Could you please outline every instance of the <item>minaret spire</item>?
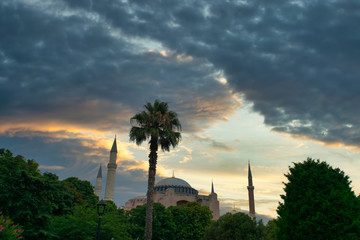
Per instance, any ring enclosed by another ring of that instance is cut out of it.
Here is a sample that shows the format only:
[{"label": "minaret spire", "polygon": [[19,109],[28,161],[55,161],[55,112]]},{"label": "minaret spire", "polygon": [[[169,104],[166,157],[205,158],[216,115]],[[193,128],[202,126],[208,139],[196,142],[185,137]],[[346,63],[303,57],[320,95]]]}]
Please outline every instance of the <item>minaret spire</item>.
[{"label": "minaret spire", "polygon": [[248,178],[250,182],[251,180],[251,185],[250,183],[249,181],[249,186],[252,186],[252,175],[250,166],[250,162],[248,160]]},{"label": "minaret spire", "polygon": [[206,206],[208,206],[210,210],[211,210],[213,215],[213,219],[216,220],[218,219],[220,214],[219,209],[219,202],[217,198],[217,195],[214,190],[214,184],[212,179],[211,188],[211,192],[208,197],[208,202]]},{"label": "minaret spire", "polygon": [[250,166],[250,162],[248,162],[248,186],[249,202],[249,213],[251,218],[254,218],[255,216],[255,211],[254,194],[254,188],[252,180],[252,175]]},{"label": "minaret spire", "polygon": [[109,162],[107,166],[108,167],[107,178],[105,193],[105,196],[104,200],[109,200],[113,201],[113,197],[115,182],[115,178],[117,165],[116,162],[117,157],[117,153],[116,134],[114,140],[110,153],[110,158]]},{"label": "minaret spire", "polygon": [[111,152],[116,152],[117,154],[117,147],[116,138],[116,134],[114,140],[110,153]]},{"label": "minaret spire", "polygon": [[100,196],[102,188],[102,170],[101,163],[98,171],[96,183],[95,188],[95,192],[94,190],[95,195],[99,197],[100,200]]},{"label": "minaret spire", "polygon": [[97,179],[98,178],[102,178],[102,170],[101,163],[98,171]]}]

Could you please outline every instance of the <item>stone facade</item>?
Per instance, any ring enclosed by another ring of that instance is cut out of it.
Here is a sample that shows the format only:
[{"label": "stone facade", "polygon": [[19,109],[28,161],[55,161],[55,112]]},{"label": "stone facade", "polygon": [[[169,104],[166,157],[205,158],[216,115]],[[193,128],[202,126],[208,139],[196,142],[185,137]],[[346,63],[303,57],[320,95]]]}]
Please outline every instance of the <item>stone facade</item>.
[{"label": "stone facade", "polygon": [[[217,198],[217,195],[214,191],[212,185],[212,192],[208,195],[199,195],[197,190],[193,189],[187,182],[183,180],[178,178],[173,177],[171,178],[167,178],[160,181],[155,185],[154,190],[154,202],[160,203],[166,207],[173,206],[178,206],[184,204],[188,202],[198,202],[200,205],[209,207],[213,215],[213,219],[216,220],[219,218],[219,202]],[[146,204],[146,197],[139,197],[128,200],[125,205],[125,210],[129,210],[137,206],[141,205]]]}]

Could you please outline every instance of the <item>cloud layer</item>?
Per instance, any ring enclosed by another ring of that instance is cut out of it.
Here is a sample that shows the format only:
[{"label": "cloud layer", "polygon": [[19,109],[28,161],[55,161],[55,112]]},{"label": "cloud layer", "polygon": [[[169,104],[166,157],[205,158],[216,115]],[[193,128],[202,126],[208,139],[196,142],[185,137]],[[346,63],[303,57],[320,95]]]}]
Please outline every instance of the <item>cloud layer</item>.
[{"label": "cloud layer", "polygon": [[358,46],[360,35],[355,30],[360,19],[358,12],[360,5],[357,1],[185,1],[167,4],[162,1],[110,1],[106,4],[94,1],[6,1],[1,2],[0,89],[0,101],[3,102],[1,124],[11,122],[25,127],[29,122],[48,121],[104,130],[119,129],[126,132],[125,126],[134,109],[140,109],[144,102],[157,98],[167,101],[180,113],[186,131],[198,131],[215,121],[224,120],[240,106],[234,94],[239,93],[254,104],[254,110],[265,116],[265,123],[275,130],[324,142],[360,146],[358,119],[360,115],[358,108],[360,83],[357,79],[359,75],[360,50]]}]

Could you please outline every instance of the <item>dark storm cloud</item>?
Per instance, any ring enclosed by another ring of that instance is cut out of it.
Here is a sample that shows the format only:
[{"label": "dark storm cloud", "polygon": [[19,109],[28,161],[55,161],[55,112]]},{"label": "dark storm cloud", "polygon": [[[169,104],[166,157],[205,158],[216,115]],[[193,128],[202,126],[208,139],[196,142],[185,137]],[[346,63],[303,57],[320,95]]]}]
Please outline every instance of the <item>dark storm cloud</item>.
[{"label": "dark storm cloud", "polygon": [[[117,21],[126,22],[131,17],[123,7],[98,6],[100,13],[81,8],[81,2],[70,2],[68,6],[64,2],[50,3],[46,2],[40,3],[31,2],[19,3],[12,1],[2,1],[0,11],[1,16],[0,35],[0,96],[2,115],[0,122],[33,122],[51,120],[57,120],[60,124],[79,125],[100,130],[119,129],[128,132],[130,116],[140,110],[147,101],[152,101],[157,98],[169,102],[170,108],[179,112],[183,118],[184,130],[196,130],[196,121],[207,120],[218,120],[222,115],[232,111],[237,107],[228,93],[228,89],[215,80],[213,75],[216,71],[207,61],[170,53],[162,54],[156,51],[150,52],[140,44],[149,44],[145,39],[139,44],[130,36],[123,33],[121,28],[112,25],[107,16],[117,16]],[[222,102],[227,106],[219,106],[213,111],[201,116],[194,102],[207,103],[216,107],[216,98],[222,98]]]},{"label": "dark storm cloud", "polygon": [[[194,131],[224,117],[239,106],[233,103],[231,90],[213,79],[215,74],[223,73],[232,89],[241,93],[254,104],[254,110],[265,116],[265,123],[277,131],[289,133],[295,136],[306,137],[329,143],[341,142],[348,145],[360,146],[359,125],[360,109],[356,106],[360,101],[359,91],[360,35],[358,29],[360,5],[359,1],[284,1],[156,1],[70,1],[46,2],[38,3],[31,2],[2,1],[0,9],[0,35],[0,101],[7,103],[1,106],[4,119],[21,118],[31,115],[49,119],[61,119],[66,122],[78,123],[110,129],[126,123],[134,109],[140,110],[143,104],[156,98],[169,102],[170,107],[178,112],[187,131]],[[148,51],[150,45],[167,50],[167,55]],[[117,106],[115,110],[126,114],[111,115],[111,104]],[[111,118],[104,117],[108,113]]]},{"label": "dark storm cloud", "polygon": [[231,86],[238,91],[244,93],[246,98],[254,103],[254,110],[265,116],[265,124],[272,126],[274,130],[311,138],[330,143],[341,142],[350,145],[359,145],[359,122],[360,112],[356,105],[359,101],[359,63],[360,49],[358,45],[360,38],[358,28],[360,4],[358,1],[211,1],[186,1],[167,3],[156,1],[147,2],[135,1],[135,2],[116,4],[118,9],[129,9],[126,19],[120,18],[113,12],[100,7],[92,6],[94,10],[103,15],[115,26],[120,28],[126,33],[133,36],[155,39],[174,51],[205,59],[219,69],[223,70]]}]

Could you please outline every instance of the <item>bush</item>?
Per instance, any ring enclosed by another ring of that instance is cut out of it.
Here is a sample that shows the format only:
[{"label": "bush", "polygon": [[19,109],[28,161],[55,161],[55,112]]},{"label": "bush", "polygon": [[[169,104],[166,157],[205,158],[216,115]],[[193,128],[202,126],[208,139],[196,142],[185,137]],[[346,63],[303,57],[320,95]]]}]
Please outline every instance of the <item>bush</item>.
[{"label": "bush", "polygon": [[6,219],[3,215],[0,215],[0,239],[13,240],[22,239],[22,236],[21,236],[24,230],[19,225],[15,225],[10,219]]}]

